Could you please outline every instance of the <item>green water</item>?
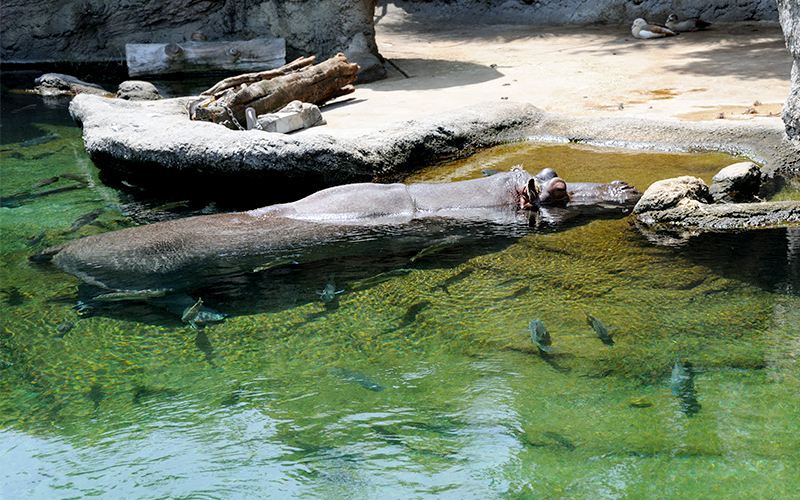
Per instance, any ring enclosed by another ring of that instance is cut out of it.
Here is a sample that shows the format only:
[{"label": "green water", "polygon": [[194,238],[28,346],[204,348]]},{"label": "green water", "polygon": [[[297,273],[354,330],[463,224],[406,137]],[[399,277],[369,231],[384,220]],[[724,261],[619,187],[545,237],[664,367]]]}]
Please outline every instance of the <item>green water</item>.
[{"label": "green water", "polygon": [[[80,131],[63,118],[64,104],[46,112],[39,98],[17,98],[14,109],[35,104],[34,111],[14,114],[4,98],[1,197],[84,184],[66,177],[36,189],[30,185],[63,173],[85,178],[87,187],[21,199],[1,207],[0,386],[1,498],[522,498],[732,498],[797,498],[800,494],[800,254],[796,229],[698,236],[672,248],[651,244],[628,219],[585,221],[568,227],[534,231],[519,239],[462,254],[447,249],[407,266],[409,273],[357,291],[346,283],[369,277],[372,268],[360,261],[329,262],[270,274],[268,280],[229,284],[202,297],[209,304],[232,315],[224,322],[194,331],[166,312],[143,304],[116,304],[87,317],[77,314],[78,279],[28,262],[27,257],[38,250],[79,236],[214,209],[145,199],[106,187],[83,150]],[[656,179],[693,174],[708,181],[718,169],[737,160],[724,156],[605,151],[583,146],[518,143],[415,174],[409,181],[443,182],[479,176],[482,168],[505,170],[520,162],[532,173],[549,165],[569,181],[625,180],[643,189]],[[697,407],[691,410],[668,387],[675,359],[693,363]],[[525,330],[534,317],[546,323],[558,352],[541,357]],[[614,335],[614,346],[603,345],[585,321],[584,310],[601,319]],[[334,306],[321,303],[317,294],[334,271],[343,290]],[[50,134],[58,138],[23,147],[22,141]],[[30,117],[49,116],[45,124]]]}]

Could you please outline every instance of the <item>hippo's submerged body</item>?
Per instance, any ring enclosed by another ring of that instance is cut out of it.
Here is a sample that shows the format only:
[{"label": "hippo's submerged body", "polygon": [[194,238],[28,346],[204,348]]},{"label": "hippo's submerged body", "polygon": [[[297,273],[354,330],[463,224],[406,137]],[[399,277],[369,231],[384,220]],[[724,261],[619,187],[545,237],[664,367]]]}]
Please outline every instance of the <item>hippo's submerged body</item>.
[{"label": "hippo's submerged body", "polygon": [[326,189],[295,202],[269,206],[251,211],[201,216],[140,226],[86,237],[44,250],[31,259],[38,261],[51,260],[58,268],[106,291],[129,293],[133,298],[152,293],[185,290],[213,278],[250,272],[290,257],[300,263],[368,253],[417,251],[436,237],[475,234],[485,237],[520,234],[527,225],[527,212],[536,212],[541,202],[563,204],[572,198],[632,207],[641,195],[636,189],[623,183],[580,185],[577,192],[548,169],[536,176],[517,169],[484,178],[445,184],[351,184]]}]

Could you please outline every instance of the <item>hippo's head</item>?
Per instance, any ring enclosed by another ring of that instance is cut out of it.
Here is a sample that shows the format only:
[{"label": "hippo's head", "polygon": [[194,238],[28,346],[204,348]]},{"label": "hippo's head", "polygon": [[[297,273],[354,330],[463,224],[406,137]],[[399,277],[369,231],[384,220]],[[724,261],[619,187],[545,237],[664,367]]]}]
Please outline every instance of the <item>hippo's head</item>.
[{"label": "hippo's head", "polygon": [[554,170],[549,168],[545,168],[533,178],[537,181],[540,203],[544,205],[549,205],[566,204],[570,199],[567,189],[566,182],[558,176]]}]

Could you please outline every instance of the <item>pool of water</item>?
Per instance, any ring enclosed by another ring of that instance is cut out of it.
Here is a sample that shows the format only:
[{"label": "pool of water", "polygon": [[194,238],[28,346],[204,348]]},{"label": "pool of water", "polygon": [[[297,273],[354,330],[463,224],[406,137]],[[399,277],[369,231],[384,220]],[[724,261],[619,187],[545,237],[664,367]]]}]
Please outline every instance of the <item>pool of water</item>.
[{"label": "pool of water", "polygon": [[[650,242],[629,218],[572,221],[569,225],[531,229],[521,236],[469,248],[452,246],[412,263],[350,259],[287,267],[203,290],[205,302],[231,315],[223,322],[194,330],[166,311],[141,303],[117,303],[83,316],[74,307],[81,294],[78,279],[27,261],[36,250],[78,237],[134,225],[218,210],[189,200],[155,200],[106,187],[84,151],[80,131],[69,121],[65,102],[4,93],[2,101],[0,289],[0,490],[3,498],[574,498],[730,498],[797,498],[800,493],[800,232],[797,228],[703,235],[664,246]],[[505,170],[518,163],[531,172],[550,166],[569,181],[625,180],[644,190],[652,181],[678,175],[695,175],[708,181],[720,168],[739,160],[716,154],[672,154],[600,150],[588,146],[515,143],[414,174],[408,182],[446,182],[480,176],[482,168]],[[530,339],[528,322],[540,318],[551,334],[554,352],[541,355]],[[333,303],[321,303],[318,293],[332,273],[343,291]],[[587,323],[584,311],[603,321],[615,344],[603,344]],[[362,282],[388,267],[405,270],[374,284]]]}]

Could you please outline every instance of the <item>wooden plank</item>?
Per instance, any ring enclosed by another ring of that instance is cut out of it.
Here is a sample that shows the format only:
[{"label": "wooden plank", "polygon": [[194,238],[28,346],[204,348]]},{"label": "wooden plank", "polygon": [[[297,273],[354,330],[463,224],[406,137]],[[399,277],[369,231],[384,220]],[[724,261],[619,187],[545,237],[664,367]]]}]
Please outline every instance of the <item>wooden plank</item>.
[{"label": "wooden plank", "polygon": [[129,76],[158,75],[184,73],[249,72],[277,68],[285,65],[286,51],[285,38],[257,39],[245,41],[217,42],[190,42],[163,44],[126,44],[126,56]]}]

